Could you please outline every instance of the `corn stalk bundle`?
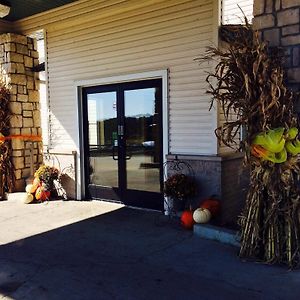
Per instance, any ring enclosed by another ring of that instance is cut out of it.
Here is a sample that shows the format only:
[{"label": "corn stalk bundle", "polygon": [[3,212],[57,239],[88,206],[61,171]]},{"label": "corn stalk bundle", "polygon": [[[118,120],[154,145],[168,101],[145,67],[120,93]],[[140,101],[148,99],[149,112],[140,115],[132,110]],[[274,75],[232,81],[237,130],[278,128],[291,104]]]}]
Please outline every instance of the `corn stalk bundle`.
[{"label": "corn stalk bundle", "polygon": [[[14,183],[14,169],[11,160],[11,140],[0,140],[0,197],[1,199],[6,191],[12,191]],[[0,134],[2,138],[9,135],[10,128],[10,124],[9,119],[10,121],[11,113],[9,107],[9,103],[10,95],[9,90],[4,82],[0,80]]]},{"label": "corn stalk bundle", "polygon": [[[254,156],[251,151],[254,138],[259,134],[275,128],[283,128],[285,138],[290,128],[297,127],[297,119],[294,114],[293,104],[295,100],[295,95],[285,87],[282,63],[282,58],[278,49],[271,49],[264,43],[259,41],[257,33],[253,34],[251,27],[247,23],[236,39],[230,41],[225,49],[210,48],[204,58],[216,60],[216,66],[213,73],[209,74],[207,78],[209,85],[208,93],[213,96],[212,104],[217,101],[225,114],[225,122],[216,131],[217,138],[226,145],[245,152],[245,163],[250,170],[250,184],[244,210],[240,219],[241,231],[241,242],[240,257],[253,258],[270,263],[282,263],[295,268],[299,263],[299,209],[300,195],[299,191],[300,161],[299,155],[287,155],[285,162],[277,163]],[[241,143],[236,143],[242,127],[247,135]],[[237,116],[232,120],[232,114]]]}]

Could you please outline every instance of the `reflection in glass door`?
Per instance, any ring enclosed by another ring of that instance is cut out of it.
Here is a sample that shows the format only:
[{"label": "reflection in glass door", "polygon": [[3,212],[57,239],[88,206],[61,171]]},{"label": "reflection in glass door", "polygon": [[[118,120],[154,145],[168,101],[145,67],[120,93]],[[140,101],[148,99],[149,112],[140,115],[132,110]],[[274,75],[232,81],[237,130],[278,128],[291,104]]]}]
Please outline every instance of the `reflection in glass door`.
[{"label": "reflection in glass door", "polygon": [[105,92],[103,93],[87,94],[88,120],[89,146],[89,160],[90,165],[89,178],[89,182],[92,184],[110,187],[118,187],[118,168],[117,159],[114,159],[114,152],[117,146],[117,123],[116,92]]},{"label": "reflection in glass door", "polygon": [[87,116],[84,120],[85,144],[85,167],[87,188],[90,197],[99,199],[118,200],[128,205],[158,209],[162,209],[163,205],[162,184],[162,92],[161,79],[151,80],[85,88],[83,92],[83,114]]},{"label": "reflection in glass door", "polygon": [[160,193],[160,149],[159,145],[161,144],[160,137],[160,132],[158,131],[159,123],[159,103],[156,96],[157,88],[144,88],[146,89],[126,90],[124,99],[125,103],[125,117],[126,139],[126,159],[127,189],[154,192]]}]

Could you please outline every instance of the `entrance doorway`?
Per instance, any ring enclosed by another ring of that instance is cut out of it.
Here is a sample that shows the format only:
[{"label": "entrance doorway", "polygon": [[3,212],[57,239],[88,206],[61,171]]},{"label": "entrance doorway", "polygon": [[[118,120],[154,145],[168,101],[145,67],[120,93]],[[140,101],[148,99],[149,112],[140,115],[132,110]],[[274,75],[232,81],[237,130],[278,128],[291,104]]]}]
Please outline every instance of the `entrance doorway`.
[{"label": "entrance doorway", "polygon": [[163,178],[162,171],[163,154],[162,117],[162,79],[157,79],[99,86],[83,88],[84,143],[85,155],[85,170],[86,196],[95,199],[104,199],[118,201],[128,205],[146,208],[163,210],[162,182]]}]

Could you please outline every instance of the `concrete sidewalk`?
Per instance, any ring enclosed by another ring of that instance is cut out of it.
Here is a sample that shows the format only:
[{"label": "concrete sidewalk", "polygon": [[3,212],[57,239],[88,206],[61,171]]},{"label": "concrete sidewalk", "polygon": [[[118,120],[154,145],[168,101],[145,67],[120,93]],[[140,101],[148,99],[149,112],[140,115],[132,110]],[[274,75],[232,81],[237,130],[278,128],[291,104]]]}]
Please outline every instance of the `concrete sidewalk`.
[{"label": "concrete sidewalk", "polygon": [[6,201],[0,203],[0,298],[7,299],[87,299],[202,299],[300,299],[300,271],[290,272],[283,268],[239,261],[236,248],[194,237],[191,232],[182,230],[179,225],[167,219],[159,213],[130,209],[120,205],[94,201],[89,202],[61,201],[54,201],[47,204],[37,204],[27,205]]}]

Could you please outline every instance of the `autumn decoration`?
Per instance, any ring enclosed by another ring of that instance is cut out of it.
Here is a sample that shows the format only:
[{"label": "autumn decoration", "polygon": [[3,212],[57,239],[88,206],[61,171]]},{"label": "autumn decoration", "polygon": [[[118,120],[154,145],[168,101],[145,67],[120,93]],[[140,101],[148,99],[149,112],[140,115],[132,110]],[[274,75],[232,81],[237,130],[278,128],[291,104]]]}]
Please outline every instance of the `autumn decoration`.
[{"label": "autumn decoration", "polygon": [[196,224],[197,223],[208,223],[210,220],[212,215],[209,209],[205,208],[197,208],[194,212],[193,214],[193,218]]},{"label": "autumn decoration", "polygon": [[[0,199],[4,196],[5,192],[12,192],[14,185],[15,180],[14,169],[11,159],[11,153],[12,149],[10,140],[0,140]],[[9,87],[5,84],[0,75],[0,137],[7,137],[10,133],[10,119],[12,115],[9,106],[10,94]]]},{"label": "autumn decoration", "polygon": [[292,268],[299,266],[300,254],[300,234],[299,213],[300,193],[299,189],[300,167],[300,146],[298,130],[299,124],[293,107],[297,96],[286,87],[281,52],[276,47],[271,48],[265,43],[260,41],[257,33],[253,32],[250,25],[246,24],[227,45],[221,49],[213,48],[209,49],[204,59],[215,60],[215,69],[207,78],[209,86],[208,92],[213,96],[212,106],[217,103],[224,114],[225,120],[216,130],[216,134],[220,142],[228,146],[245,153],[245,164],[250,171],[250,182],[245,207],[239,221],[241,228],[241,241],[240,256],[244,258],[254,258],[262,262],[284,264]]},{"label": "autumn decoration", "polygon": [[211,214],[212,217],[215,217],[220,213],[221,207],[220,201],[212,196],[207,199],[206,199],[200,204],[200,208],[209,210]]},{"label": "autumn decoration", "polygon": [[193,228],[194,222],[195,224],[193,217],[193,211],[189,210],[184,210],[182,214],[180,219],[181,223],[181,224],[185,229],[192,230]]},{"label": "autumn decoration", "polygon": [[[27,185],[25,190],[26,190],[28,197],[24,197],[24,203],[28,204],[29,203],[33,202],[34,198],[35,199],[39,202],[41,202],[49,200],[51,195],[51,192],[55,190],[55,186],[54,182],[59,179],[59,170],[56,168],[51,166],[43,165],[39,167],[39,169],[35,172],[34,177],[34,179],[32,183]],[[33,195],[32,199],[29,195]]]}]

